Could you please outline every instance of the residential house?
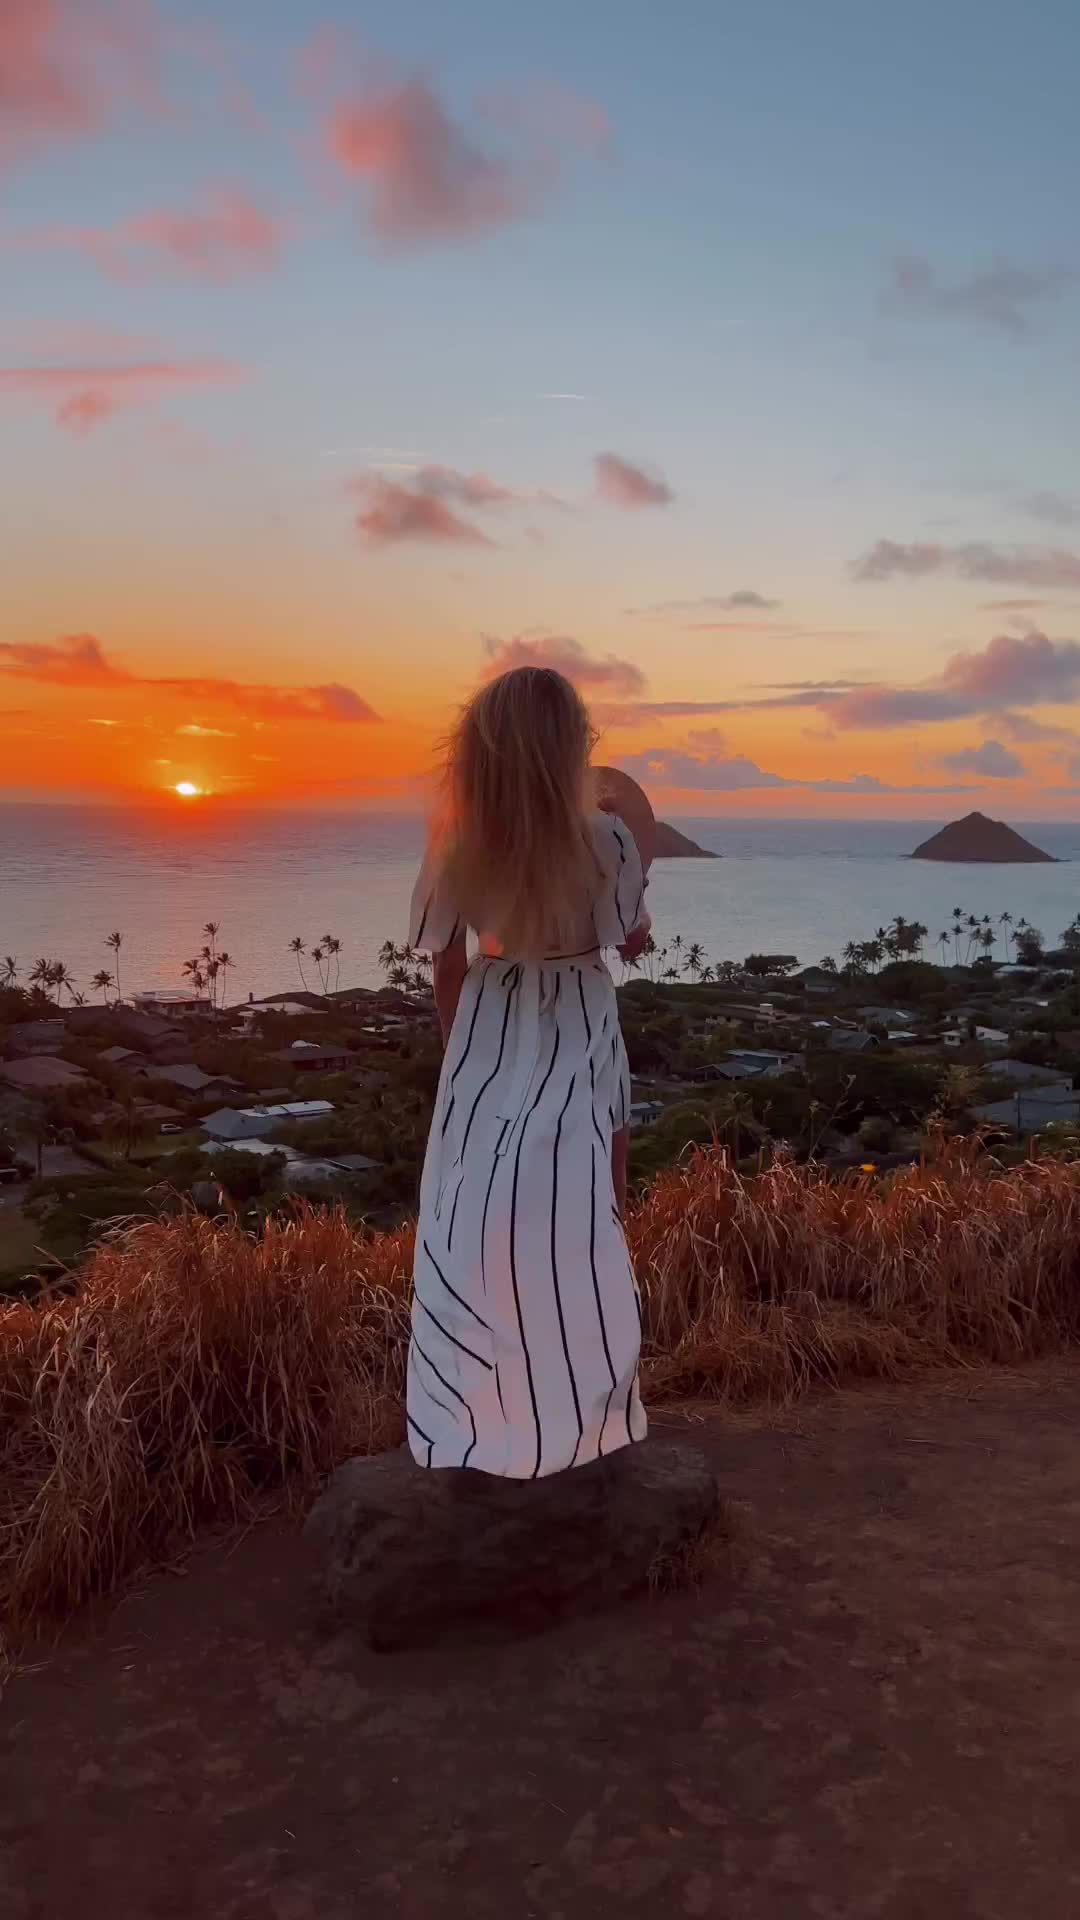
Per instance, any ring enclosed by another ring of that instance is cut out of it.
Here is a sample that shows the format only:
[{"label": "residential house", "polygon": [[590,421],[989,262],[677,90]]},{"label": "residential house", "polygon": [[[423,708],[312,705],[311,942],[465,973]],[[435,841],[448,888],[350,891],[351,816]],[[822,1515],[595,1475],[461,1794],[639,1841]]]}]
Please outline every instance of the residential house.
[{"label": "residential house", "polygon": [[0,1062],[0,1081],[19,1091],[31,1094],[46,1094],[92,1084],[90,1077],[84,1070],[56,1057],[37,1055],[22,1060]]},{"label": "residential house", "polygon": [[984,1125],[1003,1128],[1024,1139],[1049,1127],[1080,1124],[1080,1095],[1068,1088],[1052,1086],[1020,1090],[1007,1099],[978,1106],[973,1109],[974,1117]]},{"label": "residential house", "polygon": [[1043,1067],[1015,1059],[1003,1059],[995,1062],[990,1070],[994,1082],[1007,1081],[1015,1088],[1045,1086],[1057,1086],[1069,1089],[1073,1087],[1074,1079],[1073,1072]]},{"label": "residential house", "polygon": [[861,1054],[879,1045],[877,1037],[865,1030],[843,1029],[837,1028],[831,1032],[828,1039],[829,1050],[848,1054]]},{"label": "residential house", "polygon": [[992,1049],[996,1047],[1007,1047],[1010,1043],[1010,1035],[1005,1031],[991,1027],[976,1025],[975,1039],[984,1046]]},{"label": "residential house", "polygon": [[663,1103],[653,1100],[632,1102],[630,1107],[629,1122],[632,1131],[654,1124],[663,1113]]},{"label": "residential house", "polygon": [[207,1004],[201,995],[190,990],[180,989],[162,989],[136,993],[131,996],[132,1005],[138,1013],[154,1015],[166,1014],[181,1015],[209,1012]]},{"label": "residential house", "polygon": [[225,1076],[208,1074],[192,1063],[164,1064],[152,1061],[140,1070],[139,1077],[146,1077],[167,1083],[193,1098],[206,1099],[223,1098],[238,1090],[238,1083]]},{"label": "residential house", "polygon": [[860,1018],[869,1023],[879,1024],[888,1027],[901,1028],[914,1024],[916,1015],[900,1009],[876,1006],[865,1006],[855,1009]]},{"label": "residential house", "polygon": [[245,1109],[224,1108],[208,1116],[200,1123],[204,1132],[219,1142],[231,1142],[259,1138],[288,1122],[309,1122],[325,1120],[333,1115],[335,1109],[332,1103],[322,1100],[300,1102],[288,1102],[278,1105],[253,1107]]},{"label": "residential house", "polygon": [[346,1071],[352,1065],[355,1056],[345,1048],[298,1041],[291,1046],[274,1052],[270,1057],[280,1064],[290,1067],[297,1071],[327,1073]]},{"label": "residential house", "polygon": [[815,966],[811,966],[792,977],[792,984],[802,987],[806,992],[816,994],[828,994],[836,991],[839,982],[837,973]]},{"label": "residential house", "polygon": [[777,1077],[791,1070],[795,1063],[794,1056],[784,1053],[753,1049],[732,1049],[725,1064],[743,1065],[749,1072],[764,1077]]},{"label": "residential house", "polygon": [[129,1072],[134,1072],[146,1066],[146,1056],[138,1051],[122,1045],[115,1045],[103,1051],[99,1057],[103,1064]]},{"label": "residential house", "polygon": [[11,1054],[18,1057],[25,1057],[41,1054],[55,1054],[65,1041],[66,1035],[64,1021],[60,1019],[44,1019],[14,1024],[7,1029],[7,1043]]}]

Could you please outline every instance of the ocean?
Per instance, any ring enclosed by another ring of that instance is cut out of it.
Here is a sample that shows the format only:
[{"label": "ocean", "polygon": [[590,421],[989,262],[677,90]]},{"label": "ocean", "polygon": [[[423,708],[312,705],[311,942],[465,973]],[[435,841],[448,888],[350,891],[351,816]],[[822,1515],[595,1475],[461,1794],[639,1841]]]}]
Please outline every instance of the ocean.
[{"label": "ocean", "polygon": [[[63,960],[84,992],[98,968],[116,969],[105,936],[121,931],[120,978],[124,992],[181,986],[183,961],[201,948],[207,921],[220,923],[219,941],[235,962],[226,991],[230,1001],[302,984],[289,941],[299,934],[309,950],[328,931],[341,940],[340,985],[376,985],[381,977],[376,955],[385,940],[406,938],[409,896],[422,850],[423,822],[414,814],[213,811],[209,806],[135,813],[117,808],[0,805],[0,956],[11,954],[26,971],[38,956]],[[752,951],[786,952],[809,964],[865,938],[897,914],[926,923],[933,941],[959,905],[966,914],[1024,917],[1054,942],[1080,907],[1080,823],[1023,824],[1024,834],[1064,863],[1056,866],[969,867],[913,862],[905,856],[941,822],[680,818],[680,828],[724,859],[658,862],[648,897],[658,938],[700,942],[710,960],[740,959]],[[308,983],[317,986],[316,969],[304,959]]]}]

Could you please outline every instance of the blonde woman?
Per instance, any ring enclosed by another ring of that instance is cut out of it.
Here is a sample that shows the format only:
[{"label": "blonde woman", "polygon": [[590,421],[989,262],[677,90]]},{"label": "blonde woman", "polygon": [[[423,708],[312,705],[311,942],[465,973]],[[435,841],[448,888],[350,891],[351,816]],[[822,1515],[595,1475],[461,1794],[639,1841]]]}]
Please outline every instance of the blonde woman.
[{"label": "blonde woman", "polygon": [[[590,720],[574,687],[551,669],[524,667],[503,675],[479,691],[461,715],[447,753],[444,809],[414,892],[410,940],[433,954],[435,993],[446,1051],[421,1185],[407,1397],[409,1443],[418,1462],[530,1480],[585,1463],[645,1437],[646,1424],[637,1389],[641,1310],[622,1226],[630,1081],[613,983],[602,957],[605,947],[636,957],[649,931],[640,858],[632,836],[619,819],[587,811]],[[479,940],[471,963],[465,942],[470,928]]]}]

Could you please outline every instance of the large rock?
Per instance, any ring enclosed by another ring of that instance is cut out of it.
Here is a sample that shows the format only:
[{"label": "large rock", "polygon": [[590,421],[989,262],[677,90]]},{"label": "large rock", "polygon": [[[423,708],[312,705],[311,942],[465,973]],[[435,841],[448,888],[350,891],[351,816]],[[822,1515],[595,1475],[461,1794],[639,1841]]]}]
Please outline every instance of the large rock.
[{"label": "large rock", "polygon": [[503,1479],[468,1470],[427,1470],[416,1465],[407,1449],[350,1461],[335,1474],[307,1520],[306,1535],[317,1559],[316,1594],[324,1626],[353,1626],[380,1650],[479,1633],[534,1630],[576,1611],[592,1611],[647,1585],[657,1569],[671,1569],[719,1522],[721,1507],[716,1481],[703,1456],[691,1446],[651,1439],[601,1460],[532,1483]]}]

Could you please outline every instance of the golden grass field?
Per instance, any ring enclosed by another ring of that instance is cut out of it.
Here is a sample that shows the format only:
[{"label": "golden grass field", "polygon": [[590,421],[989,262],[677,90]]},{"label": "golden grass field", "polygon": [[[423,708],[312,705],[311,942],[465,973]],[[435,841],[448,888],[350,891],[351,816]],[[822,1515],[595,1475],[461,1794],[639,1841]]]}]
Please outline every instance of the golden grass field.
[{"label": "golden grass field", "polygon": [[[412,1233],[358,1234],[341,1214],[303,1211],[251,1238],[237,1226],[192,1214],[119,1230],[88,1259],[73,1297],[0,1309],[0,1623],[17,1634],[115,1589],[141,1567],[180,1548],[208,1524],[233,1521],[275,1489],[308,1487],[344,1457],[401,1439]],[[1044,1159],[1008,1171],[959,1149],[883,1180],[864,1174],[840,1179],[782,1162],[744,1178],[719,1148],[696,1150],[681,1166],[658,1175],[626,1223],[644,1299],[643,1389],[651,1402],[709,1398],[728,1403],[790,1399],[814,1384],[898,1376],[924,1367],[1008,1362],[1069,1347],[1080,1334],[1080,1166]]]}]

